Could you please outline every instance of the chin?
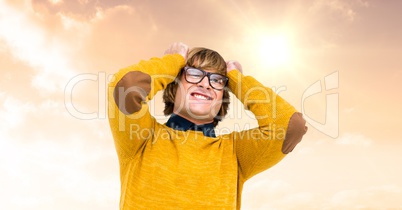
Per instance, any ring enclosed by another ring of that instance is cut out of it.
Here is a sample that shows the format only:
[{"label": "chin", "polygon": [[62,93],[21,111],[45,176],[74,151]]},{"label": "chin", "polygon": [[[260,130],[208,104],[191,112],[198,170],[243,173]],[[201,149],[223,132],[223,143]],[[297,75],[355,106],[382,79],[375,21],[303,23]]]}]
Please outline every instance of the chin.
[{"label": "chin", "polygon": [[214,118],[210,116],[210,112],[200,112],[194,111],[188,114],[193,118],[197,120],[203,120],[203,121],[207,120],[211,120]]}]

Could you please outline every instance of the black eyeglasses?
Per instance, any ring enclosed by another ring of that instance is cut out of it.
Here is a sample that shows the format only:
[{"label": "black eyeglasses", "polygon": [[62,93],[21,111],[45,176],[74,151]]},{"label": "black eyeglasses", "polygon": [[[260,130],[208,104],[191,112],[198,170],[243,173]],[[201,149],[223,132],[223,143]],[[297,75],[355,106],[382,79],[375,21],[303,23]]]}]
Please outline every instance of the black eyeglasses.
[{"label": "black eyeglasses", "polygon": [[210,86],[215,89],[217,90],[221,90],[226,86],[228,81],[228,77],[225,76],[217,73],[212,73],[202,70],[191,67],[185,67],[183,68],[185,80],[189,83],[196,84],[202,81],[206,75],[208,77]]}]

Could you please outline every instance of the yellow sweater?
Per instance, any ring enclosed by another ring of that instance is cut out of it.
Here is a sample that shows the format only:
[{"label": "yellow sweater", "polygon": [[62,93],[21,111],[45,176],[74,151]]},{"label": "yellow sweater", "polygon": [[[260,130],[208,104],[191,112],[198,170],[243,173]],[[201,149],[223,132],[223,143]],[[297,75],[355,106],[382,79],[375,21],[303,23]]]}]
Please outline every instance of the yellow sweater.
[{"label": "yellow sweater", "polygon": [[[196,131],[178,131],[157,122],[150,112],[146,102],[152,99],[157,92],[164,89],[174,79],[181,68],[186,64],[182,56],[175,54],[144,61],[119,71],[109,85],[109,120],[120,164],[121,193],[120,208],[125,210],[132,209],[240,209],[241,195],[242,188],[245,181],[256,174],[269,168],[279,162],[300,140],[305,131],[304,122],[300,123],[301,115],[297,114],[295,109],[270,89],[265,87],[253,78],[244,76],[238,71],[232,71],[228,73],[230,89],[248,110],[252,111],[258,120],[259,127],[254,129],[222,135],[215,138],[204,136],[202,132]],[[140,93],[143,97],[133,97],[139,108],[132,114],[123,114],[114,100],[113,93],[117,83],[129,72],[141,72],[142,76],[147,75],[140,81],[149,86],[148,90],[134,87],[131,91]]]}]

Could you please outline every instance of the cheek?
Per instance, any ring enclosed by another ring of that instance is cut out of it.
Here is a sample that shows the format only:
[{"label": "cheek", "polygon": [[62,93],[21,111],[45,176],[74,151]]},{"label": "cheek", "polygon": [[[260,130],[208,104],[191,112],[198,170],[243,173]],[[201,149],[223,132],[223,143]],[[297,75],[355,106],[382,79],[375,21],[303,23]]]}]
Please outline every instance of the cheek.
[{"label": "cheek", "polygon": [[223,99],[223,91],[218,91],[220,92],[216,92],[216,96],[217,100],[221,103]]},{"label": "cheek", "polygon": [[189,84],[188,84],[184,82],[180,82],[177,87],[175,98],[175,104],[179,104],[184,102],[186,98],[187,91],[189,87]]},{"label": "cheek", "polygon": [[220,109],[221,106],[223,102],[223,92],[216,92],[215,108],[216,109]]},{"label": "cheek", "polygon": [[188,88],[194,84],[192,84],[188,83],[185,79],[184,76],[183,74],[179,82],[178,87],[179,88],[180,88],[183,94],[187,92]]}]

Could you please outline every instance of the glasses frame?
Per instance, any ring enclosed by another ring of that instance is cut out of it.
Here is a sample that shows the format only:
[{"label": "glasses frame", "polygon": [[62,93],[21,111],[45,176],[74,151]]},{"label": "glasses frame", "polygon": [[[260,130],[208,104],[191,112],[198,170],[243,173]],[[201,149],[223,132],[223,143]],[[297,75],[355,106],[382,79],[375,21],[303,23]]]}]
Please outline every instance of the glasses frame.
[{"label": "glasses frame", "polygon": [[[208,78],[209,85],[214,89],[217,90],[222,90],[227,86],[229,79],[227,76],[217,73],[213,73],[207,72],[201,69],[186,66],[182,69],[184,76],[185,80],[189,83],[193,84],[197,84],[201,82],[205,77],[206,75]],[[198,82],[192,82],[188,81],[186,74],[186,73],[188,69],[195,69],[200,71],[204,74]],[[211,75],[219,75],[223,77],[225,83],[223,87],[221,88],[215,88],[211,83],[211,78],[210,80]]]}]

